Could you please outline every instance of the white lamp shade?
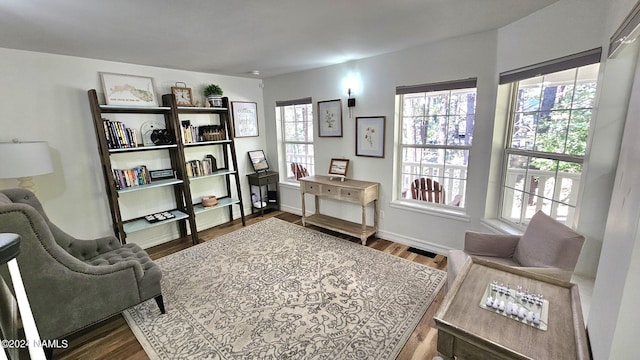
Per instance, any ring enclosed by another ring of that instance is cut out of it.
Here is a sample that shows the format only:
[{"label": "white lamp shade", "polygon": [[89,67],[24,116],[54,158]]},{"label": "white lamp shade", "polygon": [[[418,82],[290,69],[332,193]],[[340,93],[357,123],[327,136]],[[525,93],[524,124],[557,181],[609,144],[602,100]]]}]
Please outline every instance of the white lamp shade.
[{"label": "white lamp shade", "polygon": [[0,143],[0,178],[16,178],[33,176],[47,174],[53,172],[50,150],[47,142],[7,142],[5,143]]}]

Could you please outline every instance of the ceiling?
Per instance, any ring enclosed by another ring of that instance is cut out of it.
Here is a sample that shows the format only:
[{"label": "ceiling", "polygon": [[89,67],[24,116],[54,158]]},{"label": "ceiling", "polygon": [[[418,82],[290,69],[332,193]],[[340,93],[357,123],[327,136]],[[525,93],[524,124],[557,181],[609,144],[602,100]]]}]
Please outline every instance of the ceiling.
[{"label": "ceiling", "polygon": [[[210,73],[262,78],[335,64],[391,52],[448,38],[499,28],[553,3],[558,0],[275,0],[112,0],[102,1],[80,0],[0,0],[0,47],[83,57]],[[259,70],[259,77],[250,73]]]}]

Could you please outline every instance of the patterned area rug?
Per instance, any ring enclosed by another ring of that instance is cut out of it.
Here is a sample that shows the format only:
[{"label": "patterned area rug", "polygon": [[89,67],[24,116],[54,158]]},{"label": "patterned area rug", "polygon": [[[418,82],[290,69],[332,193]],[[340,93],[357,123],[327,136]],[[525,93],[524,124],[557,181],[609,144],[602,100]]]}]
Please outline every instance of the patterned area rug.
[{"label": "patterned area rug", "polygon": [[161,315],[154,301],[150,300],[124,312],[127,322],[151,359],[394,359],[397,355],[445,281],[446,273],[354,243],[277,219],[272,218],[160,259],[156,261],[163,270],[162,288],[167,314]]}]

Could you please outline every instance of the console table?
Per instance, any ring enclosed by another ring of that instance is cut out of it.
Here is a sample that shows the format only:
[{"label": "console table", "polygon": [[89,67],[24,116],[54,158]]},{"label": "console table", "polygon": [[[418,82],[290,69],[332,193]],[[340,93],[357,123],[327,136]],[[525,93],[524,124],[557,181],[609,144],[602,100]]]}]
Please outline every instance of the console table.
[{"label": "console table", "polygon": [[[328,176],[315,175],[306,177],[300,179],[300,187],[302,203],[302,225],[310,224],[345,234],[360,238],[363,245],[366,245],[367,238],[377,232],[378,228],[378,206],[377,202],[379,195],[379,183],[349,179],[332,179]],[[361,206],[362,218],[361,223],[355,223],[338,218],[320,214],[320,197],[328,198],[357,204]],[[315,198],[315,214],[306,217],[305,194],[313,194]],[[368,226],[366,219],[366,208],[369,203],[373,203],[374,213],[373,226]]]},{"label": "console table", "polygon": [[[586,334],[577,285],[471,257],[465,265],[453,284],[434,318],[438,330],[437,341],[437,350],[443,358],[488,359],[590,359]],[[519,285],[533,292],[543,294],[549,305],[548,322],[546,331],[505,316],[499,310],[491,311],[482,308],[480,304],[484,302],[485,290],[492,281],[507,284],[513,288]]]}]

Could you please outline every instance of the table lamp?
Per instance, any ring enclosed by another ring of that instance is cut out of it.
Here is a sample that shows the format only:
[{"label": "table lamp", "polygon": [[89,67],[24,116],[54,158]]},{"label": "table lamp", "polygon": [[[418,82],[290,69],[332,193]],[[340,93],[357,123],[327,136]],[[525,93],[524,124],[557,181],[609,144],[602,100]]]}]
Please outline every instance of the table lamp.
[{"label": "table lamp", "polygon": [[36,141],[32,142],[19,142],[16,138],[11,142],[6,142],[0,143],[0,178],[17,178],[19,182],[19,187],[35,192],[32,176],[47,174],[53,172],[53,166],[49,147],[47,142]]}]

